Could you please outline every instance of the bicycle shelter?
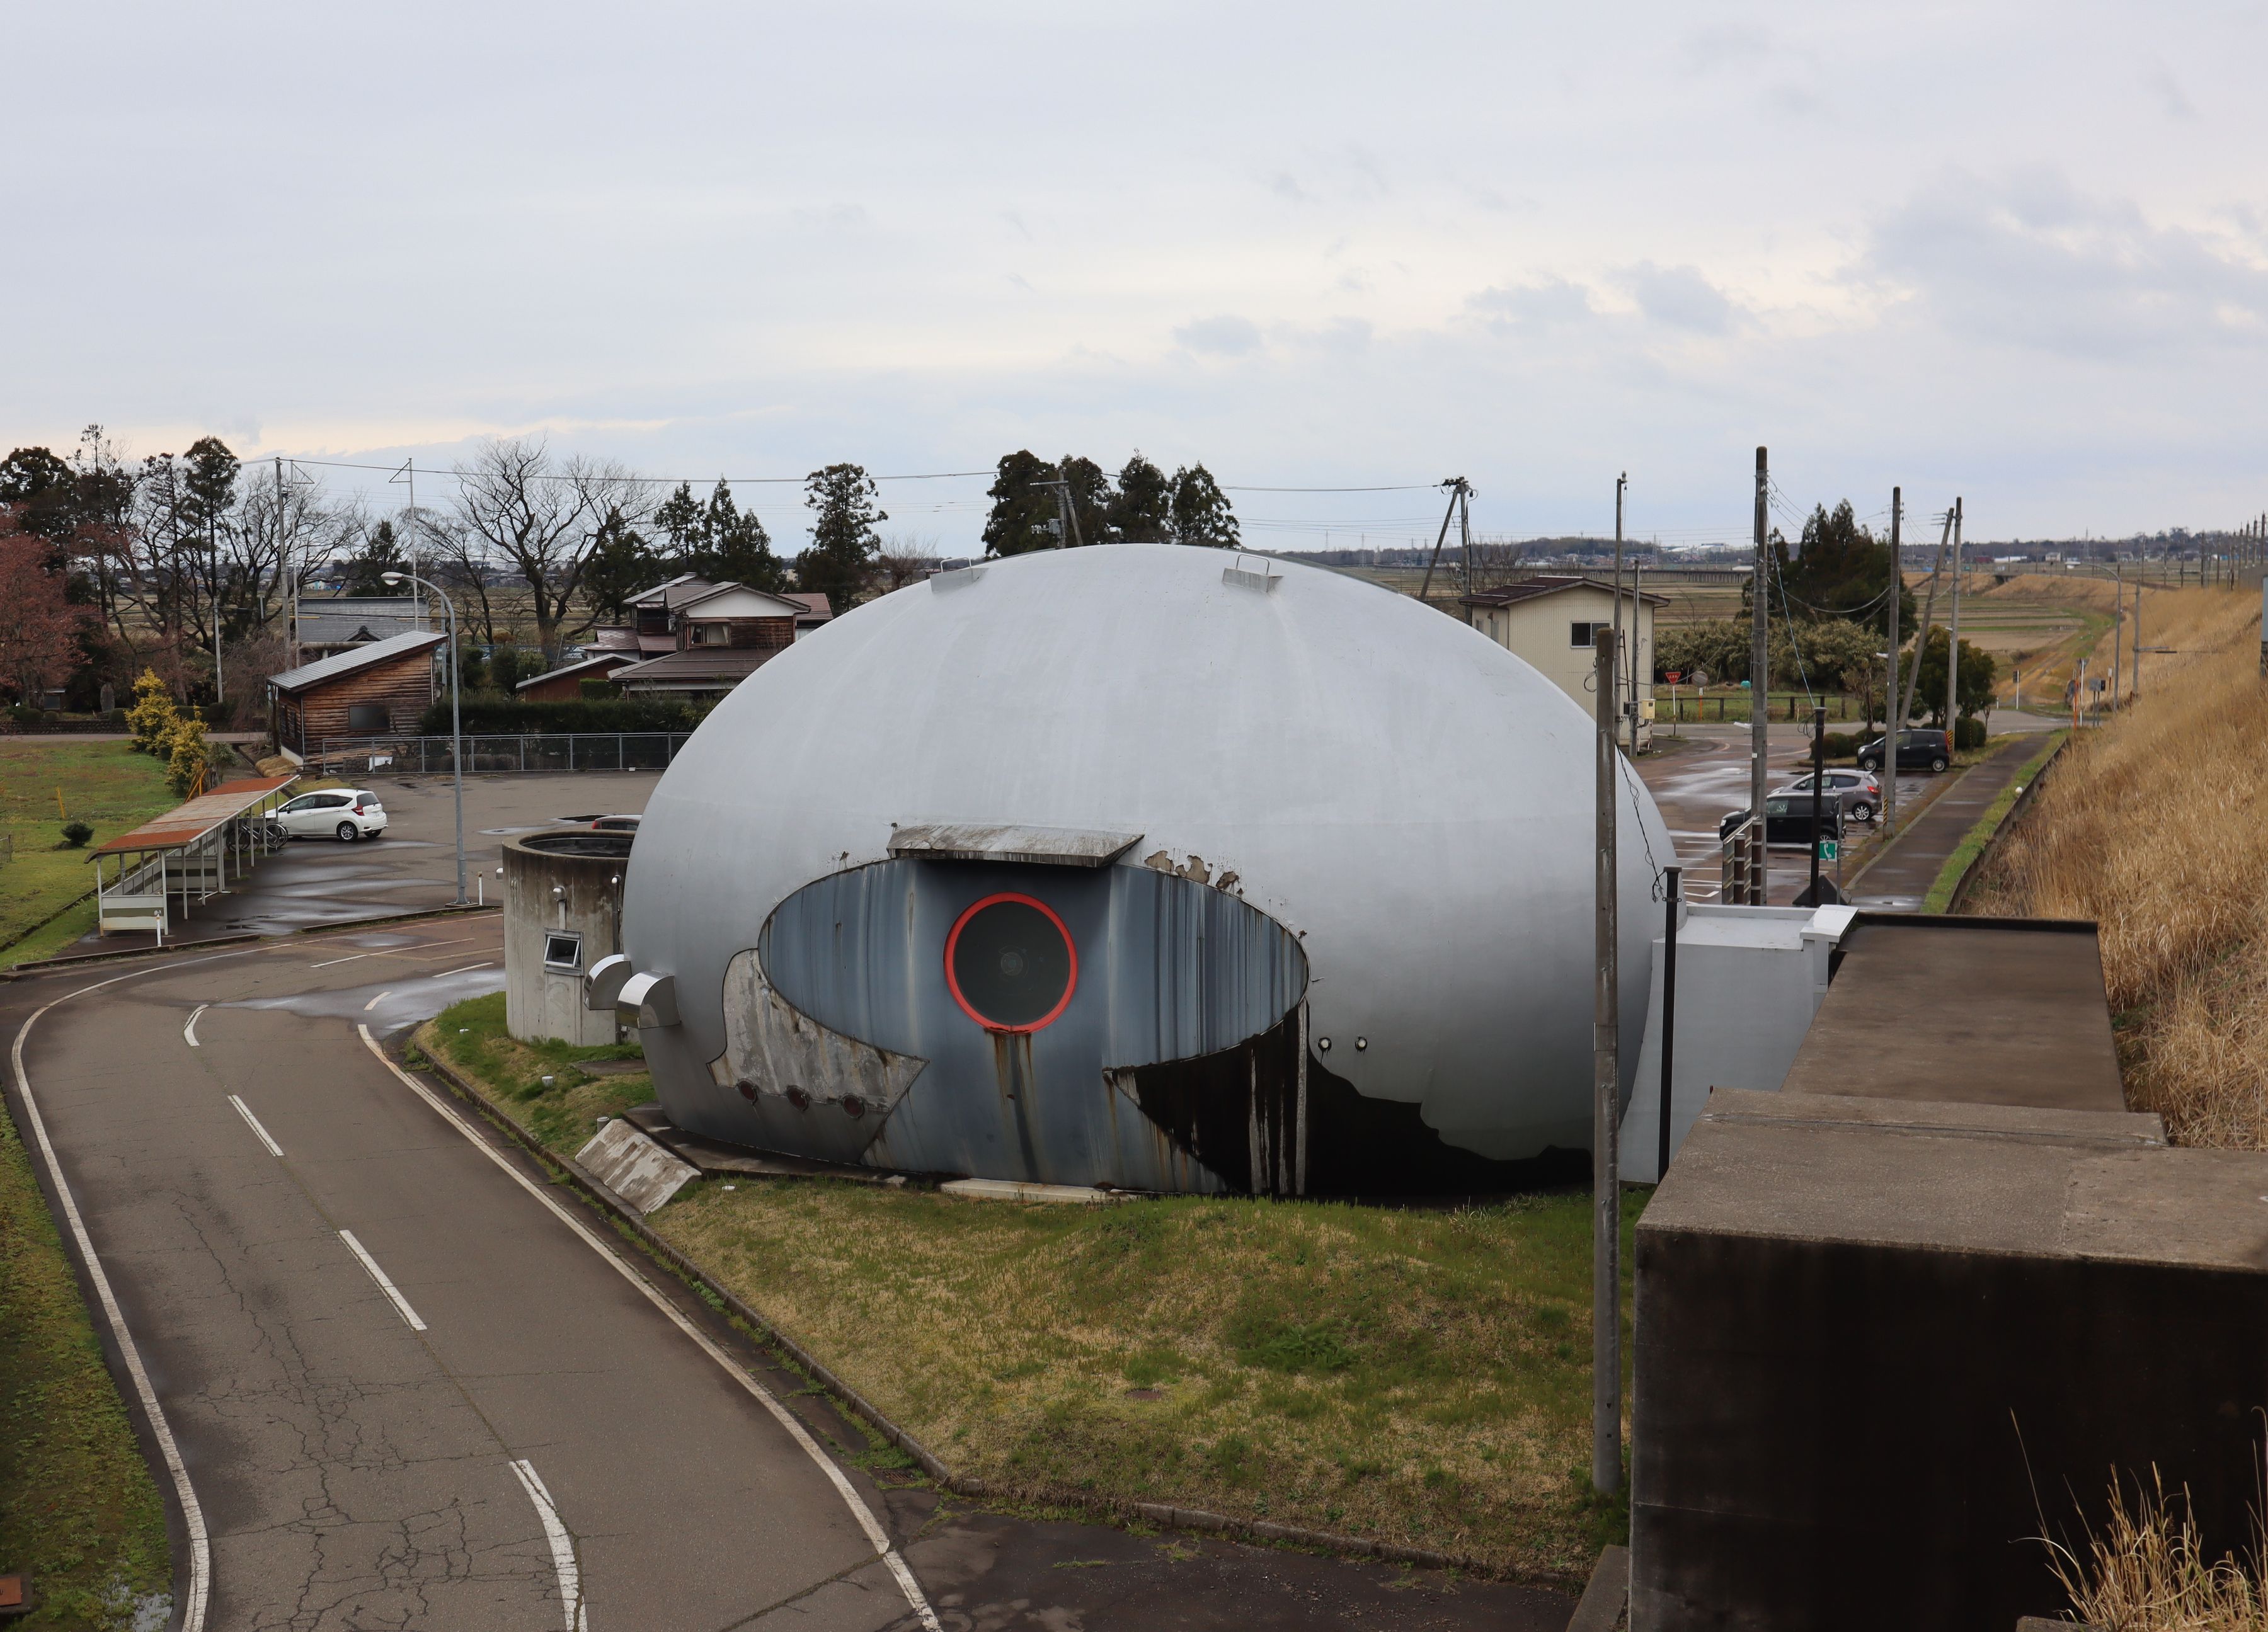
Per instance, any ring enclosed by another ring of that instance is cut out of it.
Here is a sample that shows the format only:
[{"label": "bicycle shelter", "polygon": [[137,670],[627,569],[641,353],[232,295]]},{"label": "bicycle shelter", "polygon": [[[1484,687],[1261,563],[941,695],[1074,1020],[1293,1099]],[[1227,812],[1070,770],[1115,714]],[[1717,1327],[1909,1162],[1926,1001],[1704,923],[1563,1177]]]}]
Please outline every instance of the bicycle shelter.
[{"label": "bicycle shelter", "polygon": [[[234,781],[223,785],[97,847],[89,856],[97,867],[98,932],[153,930],[161,946],[172,920],[175,898],[182,912],[226,889],[232,878],[241,879],[256,862],[281,846],[269,818],[289,797],[296,775]],[[106,878],[106,866],[114,860],[115,874]]]}]

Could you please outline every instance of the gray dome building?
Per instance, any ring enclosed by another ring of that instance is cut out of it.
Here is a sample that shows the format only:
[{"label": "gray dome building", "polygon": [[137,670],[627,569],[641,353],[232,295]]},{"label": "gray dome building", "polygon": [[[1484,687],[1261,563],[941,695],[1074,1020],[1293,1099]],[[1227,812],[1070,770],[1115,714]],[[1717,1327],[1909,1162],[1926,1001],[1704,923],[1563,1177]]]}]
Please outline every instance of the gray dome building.
[{"label": "gray dome building", "polygon": [[[680,1127],[720,1140],[836,1161],[998,1179],[1159,1190],[1372,1195],[1502,1188],[1540,1177],[1535,1159],[1589,1147],[1594,733],[1587,714],[1550,682],[1482,635],[1409,599],[1336,573],[1210,549],[1124,544],[1035,554],[947,573],[865,604],[766,664],[709,716],[651,798],[625,884],[623,930],[633,1001],[666,982],[641,1033],[663,1108]],[[1626,765],[1622,833],[1624,1061],[1637,1057],[1655,914],[1642,909],[1671,842],[1649,794]]]}]

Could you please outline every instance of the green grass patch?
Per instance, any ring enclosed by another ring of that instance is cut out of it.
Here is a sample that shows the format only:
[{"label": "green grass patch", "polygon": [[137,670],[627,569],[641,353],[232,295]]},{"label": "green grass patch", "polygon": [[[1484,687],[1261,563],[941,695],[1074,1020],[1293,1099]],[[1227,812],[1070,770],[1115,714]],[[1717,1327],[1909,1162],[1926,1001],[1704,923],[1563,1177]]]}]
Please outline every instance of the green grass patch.
[{"label": "green grass patch", "polygon": [[[748,1179],[693,1185],[647,1222],[718,1281],[789,1333],[955,1468],[1032,1503],[1089,1499],[1167,1503],[1468,1555],[1508,1572],[1568,1583],[1581,1580],[1602,1543],[1626,1533],[1626,1508],[1595,1499],[1589,1485],[1590,1203],[1587,1192],[1536,1195],[1485,1207],[1422,1211],[1322,1202],[1174,1197],[1098,1207],[1018,1205],[846,1181]],[[446,1011],[420,1040],[486,1088],[555,1150],[579,1147],[596,1121],[649,1096],[646,1077],[582,1082],[566,1068],[542,1091],[539,1067],[606,1052],[516,1043],[502,1033],[503,998],[491,996]],[[1625,1196],[1626,1232],[1648,1193]]]},{"label": "green grass patch", "polygon": [[1926,897],[1922,911],[1937,915],[1947,911],[1962,882],[1992,842],[2021,794],[2059,749],[2069,733],[2066,729],[2046,733],[2046,746],[2027,761],[1976,822],[1948,856]]},{"label": "green grass patch", "polygon": [[42,1607],[18,1625],[34,1628],[104,1629],[130,1626],[137,1602],[169,1592],[169,1553],[162,1501],[106,1364],[72,1269],[33,1176],[31,1157],[4,1110],[0,1112],[0,1570],[33,1575]]},{"label": "green grass patch", "polygon": [[[94,870],[86,858],[90,849],[178,805],[166,785],[164,766],[152,756],[135,753],[129,743],[55,738],[0,738],[0,830],[12,841],[12,858],[0,867],[0,967],[48,955],[93,927],[92,907],[82,909],[65,924],[48,922],[95,886]],[[95,832],[86,849],[63,846],[61,830],[68,819],[85,821]]]}]

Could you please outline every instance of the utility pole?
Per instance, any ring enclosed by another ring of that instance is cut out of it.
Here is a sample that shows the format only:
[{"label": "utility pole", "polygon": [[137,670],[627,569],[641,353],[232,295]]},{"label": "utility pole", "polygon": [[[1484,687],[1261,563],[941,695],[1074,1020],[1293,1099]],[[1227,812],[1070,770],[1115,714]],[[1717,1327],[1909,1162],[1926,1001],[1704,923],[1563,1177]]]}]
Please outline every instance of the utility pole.
[{"label": "utility pole", "polygon": [[2114,709],[2119,705],[2124,677],[2124,654],[2125,615],[2123,576],[2123,562],[2114,559],[2114,662],[2111,678],[2110,696]]},{"label": "utility pole", "polygon": [[1461,539],[1463,569],[1464,594],[1469,597],[1474,594],[1473,551],[1469,526],[1469,486],[1460,479],[1456,493],[1459,508]]},{"label": "utility pole", "polygon": [[[1616,650],[1620,653],[1624,649],[1623,613],[1623,579],[1624,519],[1624,499],[1627,480],[1626,472],[1617,475],[1616,483],[1615,530],[1612,576],[1613,590],[1612,624]],[[1631,753],[1635,753],[1635,730],[1633,726]],[[1635,695],[1634,685],[1630,695]]]},{"label": "utility pole", "polygon": [[[1943,528],[1917,635],[1917,658],[1905,687],[1898,717],[1900,721],[1911,716],[1940,580],[1953,526],[1953,514],[1949,510],[1943,518]],[[1885,766],[1893,776],[1896,769],[1896,742],[1892,737],[1885,753]]]},{"label": "utility pole", "polygon": [[1594,1087],[1594,1103],[1593,1483],[1599,1494],[1611,1496],[1620,1487],[1619,1221],[1618,1125],[1619,1121],[1617,856],[1616,827],[1620,759],[1614,723],[1618,659],[1613,632],[1594,631],[1596,692],[1595,783]]},{"label": "utility pole", "polygon": [[1962,584],[1962,500],[1957,496],[1952,512],[1952,568],[1946,714],[1948,749],[1957,747],[1957,695],[1960,599]]},{"label": "utility pole", "polygon": [[[2136,587],[2134,611],[2132,671],[2130,698],[2139,698],[2142,649],[2142,635],[2140,624],[2143,584],[2139,579]],[[2268,600],[2268,585],[2264,585],[2264,599]]]},{"label": "utility pole", "polygon": [[1903,590],[1902,557],[1902,488],[1894,487],[1890,521],[1891,573],[1889,600],[1885,698],[1884,769],[1881,791],[1881,826],[1885,837],[1895,831],[1896,774],[1896,735],[1903,720],[1889,717],[1899,695],[1899,617]]},{"label": "utility pole", "polygon": [[1642,712],[1641,697],[1651,697],[1651,647],[1644,638],[1644,621],[1642,591],[1642,562],[1634,555],[1631,563],[1631,623],[1629,643],[1629,686],[1625,707],[1630,724],[1630,753],[1634,758],[1639,751],[1638,732]]},{"label": "utility pole", "polygon": [[[1461,501],[1469,497],[1471,489],[1464,477],[1445,479],[1440,486],[1450,495],[1421,587],[1419,599],[1422,604],[1429,596],[1431,581],[1434,574],[1450,522],[1456,518]],[[1469,576],[1466,580],[1469,594]]]},{"label": "utility pole", "polygon": [[1759,445],[1756,454],[1750,673],[1752,757],[1749,812],[1752,821],[1764,821],[1767,785],[1769,691],[1768,644],[1768,449]]}]

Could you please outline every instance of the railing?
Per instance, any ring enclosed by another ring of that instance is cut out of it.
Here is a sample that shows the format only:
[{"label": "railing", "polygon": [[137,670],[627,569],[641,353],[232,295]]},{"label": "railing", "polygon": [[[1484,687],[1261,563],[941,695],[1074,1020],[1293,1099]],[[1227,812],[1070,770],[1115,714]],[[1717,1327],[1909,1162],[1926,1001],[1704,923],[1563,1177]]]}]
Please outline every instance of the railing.
[{"label": "railing", "polygon": [[[466,775],[541,771],[659,770],[667,768],[691,733],[658,732],[488,734],[463,736]],[[455,768],[451,736],[326,737],[308,760],[308,769],[321,774],[389,771],[398,775],[450,775]]]},{"label": "railing", "polygon": [[1764,821],[1752,817],[1721,842],[1720,902],[1730,905],[1764,905],[1767,901],[1769,873]]}]

